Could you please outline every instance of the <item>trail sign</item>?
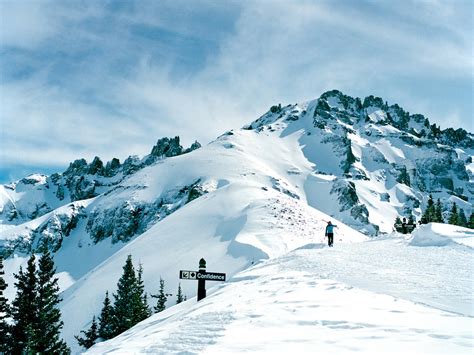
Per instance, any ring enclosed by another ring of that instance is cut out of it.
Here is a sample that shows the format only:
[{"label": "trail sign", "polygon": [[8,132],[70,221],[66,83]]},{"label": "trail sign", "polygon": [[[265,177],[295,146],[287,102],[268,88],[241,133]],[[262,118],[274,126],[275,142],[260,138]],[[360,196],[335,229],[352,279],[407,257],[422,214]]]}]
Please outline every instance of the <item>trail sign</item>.
[{"label": "trail sign", "polygon": [[219,281],[225,281],[226,279],[226,274],[224,273],[207,272],[199,271],[196,275],[197,280],[204,279],[202,280]]},{"label": "trail sign", "polygon": [[197,272],[195,271],[187,271],[181,270],[180,273],[180,279],[187,279],[196,280],[197,278],[196,279]]},{"label": "trail sign", "polygon": [[226,273],[206,272],[206,261],[202,258],[199,262],[199,271],[180,270],[180,279],[198,280],[198,288],[197,299],[198,301],[206,297],[205,280],[214,281],[226,281]]}]

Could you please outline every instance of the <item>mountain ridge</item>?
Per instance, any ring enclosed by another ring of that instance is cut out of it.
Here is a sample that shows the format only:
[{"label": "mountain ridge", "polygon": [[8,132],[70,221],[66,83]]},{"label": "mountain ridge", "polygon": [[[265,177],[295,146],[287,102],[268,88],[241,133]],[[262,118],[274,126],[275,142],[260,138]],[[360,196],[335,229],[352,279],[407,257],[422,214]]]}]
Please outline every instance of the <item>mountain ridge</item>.
[{"label": "mountain ridge", "polygon": [[[298,105],[272,106],[268,112],[242,129],[247,130],[274,132],[280,124],[286,127],[283,136],[297,129],[305,129],[306,136],[300,138],[304,152],[311,158],[316,154],[307,150],[317,147],[330,159],[339,159],[339,166],[330,166],[316,157],[315,174],[337,176],[329,191],[339,199],[340,211],[350,210],[347,222],[354,225],[366,224],[365,233],[376,234],[381,230],[379,223],[370,221],[370,211],[357,192],[364,188],[359,182],[374,180],[368,177],[367,164],[379,163],[397,181],[413,189],[399,193],[406,194],[405,210],[398,210],[399,216],[414,213],[419,220],[422,206],[426,201],[426,195],[430,193],[443,200],[446,214],[450,204],[457,202],[467,211],[472,210],[474,191],[472,156],[474,149],[474,135],[462,129],[441,129],[420,114],[411,115],[397,104],[388,105],[382,98],[371,95],[364,99],[349,97],[336,89],[324,93],[317,99]],[[144,211],[136,211],[133,206],[123,204],[124,217],[136,221],[120,231],[105,230],[93,222],[99,215],[86,216],[71,203],[111,193],[120,186],[120,182],[142,169],[164,159],[188,153],[202,147],[197,141],[189,148],[183,150],[178,137],[159,139],[148,155],[142,158],[131,156],[122,163],[115,158],[105,164],[96,156],[89,165],[85,159],[77,159],[62,173],[49,176],[35,174],[13,183],[0,186],[0,218],[3,225],[17,225],[37,218],[68,204],[70,208],[67,218],[62,214],[50,223],[56,226],[51,233],[62,233],[62,238],[67,237],[79,218],[89,217],[88,231],[95,241],[111,236],[114,241],[127,240],[147,229],[137,224],[147,224],[158,220],[137,215],[141,213],[147,214],[158,209],[155,205],[166,204],[166,200],[152,201],[150,205],[140,207]],[[26,237],[20,238],[15,242],[1,243],[4,256],[18,249],[27,252],[32,249],[28,239],[40,239],[45,226]],[[170,199],[175,199],[180,195],[191,200],[204,193],[197,177],[193,184],[179,188]],[[400,159],[400,147],[386,154],[395,139],[400,145],[427,151],[413,159]],[[315,133],[323,144],[315,144],[307,137]],[[53,252],[60,246],[60,242],[54,240],[51,245]],[[380,193],[380,200],[390,200],[390,194]],[[362,160],[369,155],[373,155],[366,164]],[[220,137],[233,134],[231,130]],[[371,143],[371,138],[380,139]],[[382,231],[390,230],[385,226]]]}]

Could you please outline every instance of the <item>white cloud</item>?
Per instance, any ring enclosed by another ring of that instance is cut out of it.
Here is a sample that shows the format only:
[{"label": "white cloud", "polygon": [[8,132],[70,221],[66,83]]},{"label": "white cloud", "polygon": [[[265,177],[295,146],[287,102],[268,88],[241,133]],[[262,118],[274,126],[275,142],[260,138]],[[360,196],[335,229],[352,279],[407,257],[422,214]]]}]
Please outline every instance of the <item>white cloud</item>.
[{"label": "white cloud", "polygon": [[[472,46],[472,18],[465,14],[470,7],[469,3],[407,1],[403,3],[371,1],[360,2],[262,1],[231,2],[231,9],[212,1],[203,3],[145,2],[116,4],[130,7],[125,11],[116,10],[112,13],[103,3],[40,3],[1,3],[16,20],[3,26],[7,30],[0,38],[1,43],[29,49],[32,59],[36,56],[35,48],[48,42],[50,54],[39,61],[42,65],[33,76],[1,83],[2,159],[4,163],[65,164],[74,158],[100,156],[106,159],[147,153],[158,137],[180,135],[186,146],[196,139],[204,143],[225,131],[250,122],[276,102],[287,103],[316,98],[325,90],[337,88],[351,95],[363,96],[373,94],[399,103],[410,111],[426,114],[444,127],[452,125],[468,128],[473,106],[452,92],[473,77]],[[169,37],[140,38],[131,30],[138,24]],[[201,66],[184,70],[177,61],[193,61],[193,55],[204,58]],[[212,43],[211,50],[193,53],[180,47],[180,43],[191,43],[197,48]],[[430,97],[428,88],[438,86],[438,95],[446,95],[447,99],[441,102]],[[62,71],[57,69],[58,62],[66,66]]]}]

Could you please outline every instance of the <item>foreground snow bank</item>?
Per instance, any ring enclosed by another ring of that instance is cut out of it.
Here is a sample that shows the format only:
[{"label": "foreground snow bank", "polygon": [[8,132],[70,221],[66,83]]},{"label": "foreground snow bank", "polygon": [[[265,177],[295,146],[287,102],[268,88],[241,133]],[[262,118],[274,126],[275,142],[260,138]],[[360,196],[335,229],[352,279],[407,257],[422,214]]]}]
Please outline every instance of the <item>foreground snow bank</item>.
[{"label": "foreground snow bank", "polygon": [[464,245],[469,247],[474,248],[474,230],[457,226],[437,223],[431,223],[429,224],[423,225],[416,229],[408,241],[408,244],[412,246],[419,246],[423,247],[430,246],[434,246],[441,247],[454,244],[455,243]]},{"label": "foreground snow bank", "polygon": [[385,239],[359,243],[337,243],[333,249],[319,243],[310,243],[284,255],[261,263],[208,290],[208,297],[198,303],[193,299],[153,316],[112,340],[95,345],[87,354],[134,354],[143,353],[166,354],[238,354],[242,353],[279,354],[291,353],[300,354],[472,354],[473,334],[472,301],[472,274],[470,266],[473,251],[469,248],[417,248],[409,246],[399,239]]}]

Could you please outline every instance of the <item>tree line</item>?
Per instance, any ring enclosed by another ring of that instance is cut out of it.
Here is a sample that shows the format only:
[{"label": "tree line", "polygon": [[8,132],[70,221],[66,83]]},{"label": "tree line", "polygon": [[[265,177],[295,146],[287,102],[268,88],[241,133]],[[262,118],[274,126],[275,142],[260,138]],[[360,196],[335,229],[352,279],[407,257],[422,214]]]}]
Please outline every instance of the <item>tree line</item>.
[{"label": "tree line", "polygon": [[459,209],[456,203],[454,202],[449,212],[447,220],[444,219],[440,199],[437,199],[436,203],[435,203],[431,194],[430,195],[428,201],[427,206],[422,215],[420,222],[422,224],[433,222],[440,223],[446,223],[450,224],[474,229],[474,211],[472,211],[470,216],[468,220],[463,209]]},{"label": "tree line", "polygon": [[[148,303],[148,296],[144,290],[143,275],[143,268],[141,264],[136,271],[134,268],[131,255],[128,255],[127,259],[123,268],[123,273],[117,284],[117,291],[113,295],[114,300],[112,305],[108,290],[106,291],[102,309],[99,316],[93,316],[90,327],[86,330],[82,330],[80,335],[76,335],[75,337],[79,344],[85,348],[89,348],[98,342],[113,338],[123,332],[155,313],[165,310],[168,297],[173,295],[165,293],[165,282],[160,276],[159,285],[159,290],[157,294],[151,294],[150,296],[157,299],[155,306],[151,308]],[[177,305],[187,299],[183,294],[179,283],[176,300]]]},{"label": "tree line", "polygon": [[[43,252],[37,262],[35,254],[30,255],[25,271],[21,266],[18,273],[14,275],[15,279],[16,295],[15,299],[9,305],[3,293],[8,286],[4,278],[3,257],[0,257],[0,354],[70,354],[71,352],[64,340],[60,336],[63,323],[58,305],[62,300],[59,294],[58,278],[54,276],[56,272],[53,259],[47,248],[43,248]],[[165,310],[168,297],[173,295],[165,293],[165,281],[160,278],[158,293],[149,295],[157,300],[155,306],[151,308],[148,304],[148,296],[145,292],[143,278],[143,268],[141,264],[136,271],[133,265],[131,255],[129,255],[123,267],[123,273],[117,284],[117,291],[113,295],[113,303],[106,290],[102,309],[99,316],[93,316],[89,329],[81,331],[80,335],[74,336],[79,344],[87,349],[97,342],[113,338],[153,314]],[[179,283],[176,298],[177,304],[186,300]]]},{"label": "tree line", "polygon": [[10,306],[3,293],[8,286],[4,279],[3,257],[0,257],[0,353],[9,354],[70,354],[70,350],[65,342],[60,337],[60,332],[63,326],[61,315],[58,305],[61,300],[59,293],[58,279],[54,277],[55,273],[54,263],[51,255],[47,249],[43,248],[42,254],[37,263],[35,254],[30,256],[25,270],[20,266],[18,274],[14,274],[16,291],[16,296]]},{"label": "tree line", "polygon": [[[446,219],[443,216],[443,211],[440,199],[437,199],[436,203],[435,203],[431,194],[430,193],[426,208],[423,212],[419,224],[436,223],[446,223],[463,227],[474,229],[474,211],[471,212],[469,219],[468,220],[463,209],[458,207],[456,203],[453,203]],[[403,222],[397,215],[394,226],[397,231],[401,233],[411,232],[407,226],[413,226],[416,224],[414,216],[410,214],[407,222],[406,218],[403,218]]]}]

